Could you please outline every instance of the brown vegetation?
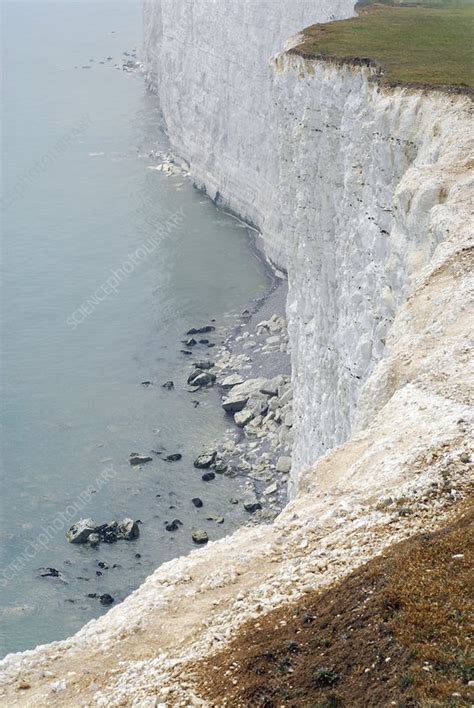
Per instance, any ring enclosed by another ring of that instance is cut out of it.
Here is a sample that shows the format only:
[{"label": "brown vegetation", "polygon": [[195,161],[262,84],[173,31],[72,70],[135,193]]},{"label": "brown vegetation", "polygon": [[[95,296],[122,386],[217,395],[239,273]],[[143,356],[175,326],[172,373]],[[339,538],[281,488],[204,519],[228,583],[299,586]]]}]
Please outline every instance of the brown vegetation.
[{"label": "brown vegetation", "polygon": [[440,531],[419,535],[390,548],[387,552],[356,571],[338,585],[323,592],[306,595],[303,601],[278,608],[257,622],[248,622],[230,644],[218,654],[200,662],[194,667],[200,694],[213,706],[264,706],[268,708],[299,706],[421,706],[425,707],[471,705],[469,681],[473,679],[469,653],[473,612],[472,591],[472,564],[474,503],[464,502],[456,520]]}]

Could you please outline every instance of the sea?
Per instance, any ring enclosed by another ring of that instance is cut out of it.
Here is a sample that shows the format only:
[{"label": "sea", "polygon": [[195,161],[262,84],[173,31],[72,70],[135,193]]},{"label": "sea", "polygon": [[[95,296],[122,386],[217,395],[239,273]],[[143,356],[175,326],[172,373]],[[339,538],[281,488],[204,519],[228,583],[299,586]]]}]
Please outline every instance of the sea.
[{"label": "sea", "polygon": [[[108,593],[116,606],[160,564],[193,550],[192,532],[201,528],[215,541],[249,520],[241,502],[244,480],[221,475],[206,483],[192,461],[224,435],[231,423],[221,408],[216,389],[191,393],[186,382],[193,361],[212,359],[221,339],[239,323],[240,312],[266,294],[271,284],[267,268],[253,248],[249,229],[219,209],[182,174],[159,169],[169,152],[157,98],[147,92],[140,64],[142,56],[141,0],[8,0],[2,3],[2,126],[1,357],[0,656],[66,637],[109,609],[98,598]],[[100,524],[129,517],[141,521],[139,539],[92,547],[67,543],[65,532],[73,522],[90,517]],[[192,356],[182,354],[187,330],[207,325],[216,328],[192,349]],[[130,465],[131,452],[152,456],[152,461],[139,467]],[[182,522],[174,532],[165,529],[174,518]],[[165,462],[163,456],[181,454],[177,462]],[[204,507],[196,508],[190,500],[201,497]],[[161,384],[173,381],[171,391]]]}]

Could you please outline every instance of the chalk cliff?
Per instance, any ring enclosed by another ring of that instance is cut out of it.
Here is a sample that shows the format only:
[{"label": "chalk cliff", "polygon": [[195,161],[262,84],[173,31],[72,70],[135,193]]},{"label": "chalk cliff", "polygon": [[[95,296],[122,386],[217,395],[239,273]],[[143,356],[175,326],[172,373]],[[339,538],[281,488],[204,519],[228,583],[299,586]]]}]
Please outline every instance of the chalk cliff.
[{"label": "chalk cliff", "polygon": [[[9,657],[2,661],[3,705],[178,705],[200,705],[189,669],[194,659],[217,652],[243,622],[309,590],[330,585],[395,541],[444,521],[469,484],[469,435],[472,365],[469,348],[472,241],[470,100],[463,96],[399,89],[383,90],[372,80],[371,69],[301,58],[293,49],[296,37],[281,51],[287,38],[311,22],[352,15],[352,1],[240,0],[231,3],[208,0],[146,0],[144,13],[149,84],[158,92],[173,153],[187,165],[195,182],[213,198],[256,226],[269,260],[289,274],[288,315],[292,354],[296,433],[291,502],[271,526],[249,527],[189,555],[162,565],[131,597],[70,639]],[[399,499],[411,512],[399,515]]]},{"label": "chalk cliff", "polygon": [[[295,436],[291,490],[294,494],[299,473],[332,447],[348,439],[357,421],[368,422],[375,411],[373,398],[385,400],[384,392],[373,388],[356,409],[363,386],[382,356],[393,320],[416,275],[429,261],[437,245],[448,235],[457,211],[458,187],[465,181],[458,165],[469,138],[466,124],[468,99],[448,97],[439,93],[422,95],[405,90],[383,91],[372,81],[374,69],[307,61],[290,50],[298,41],[298,35],[288,40],[289,34],[313,22],[351,16],[354,2],[257,2],[250,0],[227,4],[206,0],[196,3],[145,0],[145,43],[149,86],[158,93],[173,153],[188,167],[194,182],[214,199],[257,227],[267,259],[289,274],[288,320],[292,355]],[[286,43],[289,52],[274,54]],[[378,375],[378,388],[385,386]]]}]

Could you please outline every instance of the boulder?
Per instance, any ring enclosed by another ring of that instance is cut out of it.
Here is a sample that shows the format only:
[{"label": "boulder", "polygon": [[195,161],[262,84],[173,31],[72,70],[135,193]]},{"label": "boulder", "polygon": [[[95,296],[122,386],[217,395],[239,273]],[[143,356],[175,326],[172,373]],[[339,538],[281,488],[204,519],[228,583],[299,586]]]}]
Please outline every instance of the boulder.
[{"label": "boulder", "polygon": [[227,412],[232,413],[236,413],[242,410],[246,405],[248,401],[250,394],[246,393],[237,393],[237,394],[232,391],[231,395],[223,399],[222,404],[223,409]]},{"label": "boulder", "polygon": [[208,372],[202,372],[192,382],[193,386],[205,387],[206,386],[211,386],[215,383],[216,379],[216,375]]},{"label": "boulder", "polygon": [[291,469],[291,457],[287,456],[283,456],[279,457],[276,464],[276,468],[277,472],[284,473],[289,473]]},{"label": "boulder", "polygon": [[244,509],[250,513],[253,513],[263,508],[259,501],[255,498],[246,498],[243,503]]},{"label": "boulder", "polygon": [[90,535],[91,534],[97,531],[97,524],[91,519],[82,519],[72,525],[66,533],[66,538],[69,543],[80,544],[86,543]]},{"label": "boulder", "polygon": [[263,378],[257,378],[253,379],[249,379],[240,385],[235,385],[231,390],[228,397],[223,400],[222,406],[226,411],[235,413],[243,409],[252,395],[258,394],[262,386],[263,386],[267,383],[267,379]]},{"label": "boulder", "polygon": [[244,383],[244,379],[238,374],[233,374],[224,378],[221,383],[222,388],[226,389],[230,389],[237,385]]},{"label": "boulder", "polygon": [[111,544],[117,542],[118,524],[117,520],[112,522],[103,524],[97,527],[97,531],[100,537],[101,541]]},{"label": "boulder", "polygon": [[193,367],[203,370],[208,370],[214,367],[215,366],[214,362],[208,361],[200,361],[202,362],[197,362],[193,363]]},{"label": "boulder", "polygon": [[173,532],[179,529],[179,527],[183,525],[181,521],[179,519],[175,519],[171,522],[167,522],[164,528],[168,531]]},{"label": "boulder", "polygon": [[196,367],[194,371],[193,370],[189,376],[188,375],[187,383],[191,385],[193,385],[194,380],[201,374],[205,372],[204,371],[201,367]]},{"label": "boulder", "polygon": [[152,457],[145,455],[141,455],[138,453],[132,453],[130,454],[130,458],[129,460],[130,464],[134,466],[143,464],[152,461]]},{"label": "boulder", "polygon": [[39,568],[39,572],[41,577],[61,577],[61,573],[56,569],[51,567],[47,567],[43,568]]},{"label": "boulder", "polygon": [[198,328],[192,328],[185,333],[189,336],[189,335],[202,334],[214,331],[216,327],[209,325]]},{"label": "boulder", "polygon": [[169,455],[164,458],[163,459],[168,462],[174,462],[178,461],[182,459],[182,454],[178,453],[174,453]]},{"label": "boulder", "polygon": [[288,385],[282,390],[280,386],[279,389],[279,407],[283,407],[292,400],[293,396],[291,387]]},{"label": "boulder", "polygon": [[216,458],[217,452],[213,450],[213,452],[204,453],[198,456],[194,462],[194,467],[198,469],[205,469],[209,468]]},{"label": "boulder", "polygon": [[199,498],[193,498],[191,501],[196,508],[200,508],[203,507],[203,503],[201,499]]},{"label": "boulder", "polygon": [[117,539],[133,540],[139,537],[139,526],[136,521],[135,521],[130,518],[126,518],[118,524],[117,531]]},{"label": "boulder", "polygon": [[202,475],[202,480],[206,482],[215,479],[215,473],[213,472],[207,472]]},{"label": "boulder", "polygon": [[208,542],[209,538],[207,533],[203,530],[198,530],[192,533],[192,540],[197,544],[205,544]]},{"label": "boulder", "polygon": [[161,385],[161,386],[167,390],[171,390],[174,389],[174,382],[170,380],[171,381],[167,381]]},{"label": "boulder", "polygon": [[243,427],[258,416],[264,415],[268,409],[268,400],[264,395],[260,394],[250,397],[245,407],[239,412],[235,413],[234,420],[239,427]]},{"label": "boulder", "polygon": [[279,386],[283,385],[284,381],[282,376],[278,376],[270,380],[267,380],[259,389],[261,393],[269,396],[274,397],[278,395],[278,390]]},{"label": "boulder", "polygon": [[100,595],[99,599],[101,604],[107,606],[113,604],[114,600],[114,598],[109,594],[105,593],[105,594]]}]

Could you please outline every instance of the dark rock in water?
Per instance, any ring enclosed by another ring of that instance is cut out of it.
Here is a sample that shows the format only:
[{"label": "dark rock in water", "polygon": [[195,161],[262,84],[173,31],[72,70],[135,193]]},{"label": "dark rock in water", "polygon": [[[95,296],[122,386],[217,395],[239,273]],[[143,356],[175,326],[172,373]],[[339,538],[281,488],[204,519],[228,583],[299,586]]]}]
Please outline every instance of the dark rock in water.
[{"label": "dark rock in water", "polygon": [[203,370],[202,371],[211,369],[215,366],[214,362],[208,361],[202,361],[200,362],[194,362],[193,364],[194,368],[199,369]]},{"label": "dark rock in water", "polygon": [[199,343],[205,345],[209,344],[210,339],[201,339],[200,338]]},{"label": "dark rock in water", "polygon": [[166,530],[171,532],[175,531],[179,529],[179,527],[183,525],[181,521],[179,519],[175,519],[171,522],[166,522],[165,527]]},{"label": "dark rock in water", "polygon": [[250,513],[253,513],[263,508],[262,507],[262,506],[258,500],[254,499],[244,500],[244,509]]},{"label": "dark rock in water", "polygon": [[80,544],[86,543],[90,535],[97,531],[97,524],[91,519],[81,519],[70,527],[70,528],[66,533],[66,537],[69,543]]},{"label": "dark rock in water", "polygon": [[229,501],[230,503],[235,505],[239,503],[239,500],[235,498],[230,498]]},{"label": "dark rock in water", "polygon": [[103,524],[96,529],[100,537],[100,540],[104,542],[109,544],[117,542],[118,522],[116,521],[112,522]]},{"label": "dark rock in water", "polygon": [[97,593],[89,593],[88,592],[87,597],[92,598],[93,598],[93,599],[98,597]]},{"label": "dark rock in water", "polygon": [[207,472],[202,475],[202,480],[207,482],[212,480],[215,479],[215,473],[213,472]]},{"label": "dark rock in water", "polygon": [[107,563],[100,561],[102,562],[98,562],[98,567],[102,568],[103,569],[107,569],[110,567],[107,564]]},{"label": "dark rock in water", "polygon": [[100,595],[100,603],[103,605],[107,606],[113,604],[114,600],[114,598],[109,594],[105,593],[105,594]]},{"label": "dark rock in water", "polygon": [[193,498],[191,501],[196,508],[200,508],[203,507],[203,503],[201,499],[199,498]]},{"label": "dark rock in water", "polygon": [[41,568],[39,569],[41,578],[42,577],[61,577],[60,573],[57,569],[49,567],[45,567],[47,568]]},{"label": "dark rock in water", "polygon": [[195,408],[199,406],[200,404],[200,402],[196,400],[192,400],[191,402],[192,402]]},{"label": "dark rock in water", "polygon": [[193,347],[197,345],[197,341],[193,338],[189,338],[191,339],[185,340],[182,342],[188,347]]},{"label": "dark rock in water", "polygon": [[152,461],[152,457],[145,455],[141,455],[138,453],[132,453],[131,452],[129,462],[130,460],[130,464],[134,466],[146,463]]},{"label": "dark rock in water", "polygon": [[215,383],[216,379],[216,375],[208,372],[203,372],[193,379],[192,385],[195,386],[203,387],[207,386],[211,386]]},{"label": "dark rock in water", "polygon": [[190,374],[187,380],[187,383],[193,386],[197,386],[199,387],[211,385],[216,382],[216,375],[200,368],[196,367],[194,371]]},{"label": "dark rock in water", "polygon": [[139,527],[137,522],[129,518],[125,518],[123,521],[118,524],[116,534],[118,539],[129,540],[133,540],[139,537],[140,532]]},{"label": "dark rock in water", "polygon": [[142,381],[141,384],[142,385],[145,387],[149,387],[149,386],[153,385],[153,382],[151,381]]},{"label": "dark rock in water", "polygon": [[176,453],[169,455],[163,459],[168,462],[173,462],[178,461],[182,459],[182,454]]},{"label": "dark rock in water", "polygon": [[185,333],[188,335],[202,334],[210,332],[215,331],[215,327],[210,325],[209,325],[198,328],[192,328]]},{"label": "dark rock in water", "polygon": [[216,346],[216,344],[214,343],[209,343],[206,345],[210,348],[212,348]]},{"label": "dark rock in water", "polygon": [[96,576],[100,577],[101,576],[103,575],[102,571],[96,571]]},{"label": "dark rock in water", "polygon": [[216,458],[217,452],[213,451],[214,452],[204,453],[198,456],[194,462],[194,467],[198,469],[205,469],[209,468]]},{"label": "dark rock in water", "polygon": [[185,350],[180,350],[182,354],[186,355],[190,355],[189,356],[193,353],[191,351]]},{"label": "dark rock in water", "polygon": [[174,382],[170,380],[162,384],[162,387],[166,389],[166,390],[170,390],[174,389]]},{"label": "dark rock in water", "polygon": [[224,462],[220,461],[214,465],[214,471],[219,474],[224,474],[227,470],[227,466]]},{"label": "dark rock in water", "polygon": [[140,559],[141,558],[141,554],[140,553],[136,553],[135,556],[136,559]]},{"label": "dark rock in water", "polygon": [[192,535],[192,540],[197,544],[205,544],[208,542],[209,538],[207,532],[206,532],[202,530],[196,530]]},{"label": "dark rock in water", "polygon": [[201,374],[205,371],[199,367],[196,367],[194,371],[193,370],[189,376],[188,375],[187,383],[191,385],[193,385],[194,380]]}]

